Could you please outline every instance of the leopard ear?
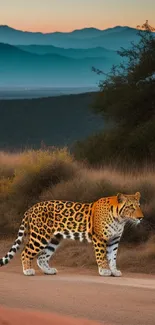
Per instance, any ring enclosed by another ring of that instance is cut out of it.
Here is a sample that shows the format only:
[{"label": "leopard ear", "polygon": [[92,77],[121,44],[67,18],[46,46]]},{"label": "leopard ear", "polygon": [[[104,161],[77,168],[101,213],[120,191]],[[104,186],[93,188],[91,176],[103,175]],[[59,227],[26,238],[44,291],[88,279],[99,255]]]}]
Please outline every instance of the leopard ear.
[{"label": "leopard ear", "polygon": [[125,195],[121,193],[118,193],[117,195],[117,199],[118,203],[123,203],[126,199]]},{"label": "leopard ear", "polygon": [[139,200],[140,200],[141,195],[140,192],[136,192],[135,195],[136,199]]}]

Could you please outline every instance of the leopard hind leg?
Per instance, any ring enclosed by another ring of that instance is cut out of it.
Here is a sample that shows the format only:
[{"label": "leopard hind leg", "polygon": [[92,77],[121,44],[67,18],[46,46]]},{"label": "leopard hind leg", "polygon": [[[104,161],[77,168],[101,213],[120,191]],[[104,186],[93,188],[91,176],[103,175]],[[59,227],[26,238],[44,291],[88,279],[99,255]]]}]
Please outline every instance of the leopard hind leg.
[{"label": "leopard hind leg", "polygon": [[25,247],[22,252],[21,257],[22,262],[23,270],[24,275],[29,275],[27,276],[34,275],[35,275],[35,270],[31,267],[31,263],[34,258],[42,251],[43,251],[48,244],[50,240],[49,238],[44,237],[39,240],[30,235],[30,237],[29,241]]},{"label": "leopard hind leg", "polygon": [[61,241],[63,238],[63,236],[59,234],[58,234],[54,236],[53,236],[48,244],[38,255],[37,260],[37,264],[41,270],[42,270],[44,274],[51,275],[53,275],[57,273],[57,269],[49,266],[49,261],[51,257],[52,257],[56,250],[59,246]]}]

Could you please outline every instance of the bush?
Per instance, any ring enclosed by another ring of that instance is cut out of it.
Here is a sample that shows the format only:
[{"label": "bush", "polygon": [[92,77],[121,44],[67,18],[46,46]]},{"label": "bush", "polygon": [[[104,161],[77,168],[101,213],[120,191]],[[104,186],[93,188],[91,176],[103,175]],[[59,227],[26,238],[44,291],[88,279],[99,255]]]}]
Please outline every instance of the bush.
[{"label": "bush", "polygon": [[[1,233],[5,233],[16,230],[20,223],[24,213],[30,206],[39,201],[39,197],[43,190],[47,189],[49,187],[51,188],[61,181],[67,180],[73,177],[79,168],[65,147],[64,149],[57,150],[59,149],[50,150],[26,151],[18,154],[1,153],[0,156],[1,175],[0,186],[0,203],[1,207],[0,222]],[[14,228],[14,221],[15,220],[16,225]]]}]

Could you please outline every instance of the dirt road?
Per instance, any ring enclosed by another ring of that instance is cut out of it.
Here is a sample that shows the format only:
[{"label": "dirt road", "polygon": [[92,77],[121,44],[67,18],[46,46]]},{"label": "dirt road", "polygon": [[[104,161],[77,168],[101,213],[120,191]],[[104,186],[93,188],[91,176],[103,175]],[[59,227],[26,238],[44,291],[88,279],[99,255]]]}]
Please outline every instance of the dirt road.
[{"label": "dirt road", "polygon": [[132,274],[124,274],[122,278],[115,278],[111,277],[105,278],[98,276],[96,270],[91,271],[75,269],[59,269],[59,273],[55,276],[46,276],[37,271],[36,276],[32,277],[25,277],[22,273],[21,266],[12,263],[0,269],[0,305],[11,307],[28,308],[36,309],[41,311],[45,311],[85,318],[93,320],[104,321],[111,324],[132,325],[155,325],[155,276]]}]

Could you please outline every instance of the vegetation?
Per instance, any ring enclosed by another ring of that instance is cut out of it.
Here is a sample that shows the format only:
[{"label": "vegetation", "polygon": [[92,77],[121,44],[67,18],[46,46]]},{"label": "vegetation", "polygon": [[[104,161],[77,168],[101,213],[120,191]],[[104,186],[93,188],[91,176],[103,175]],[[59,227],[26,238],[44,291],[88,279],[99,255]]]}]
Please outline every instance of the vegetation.
[{"label": "vegetation", "polygon": [[[123,61],[120,66],[113,66],[111,72],[106,77],[104,81],[100,83],[100,90],[93,107],[94,112],[103,116],[107,126],[106,130],[88,138],[85,142],[79,141],[74,147],[75,155],[78,159],[84,159],[86,156],[88,161],[92,164],[114,161],[136,163],[142,163],[150,161],[155,161],[155,36],[152,32],[154,29],[148,25],[147,21],[138,32],[141,41],[137,44],[132,43],[129,49],[122,49],[118,52]],[[98,73],[102,73],[98,70],[94,70]]]}]

